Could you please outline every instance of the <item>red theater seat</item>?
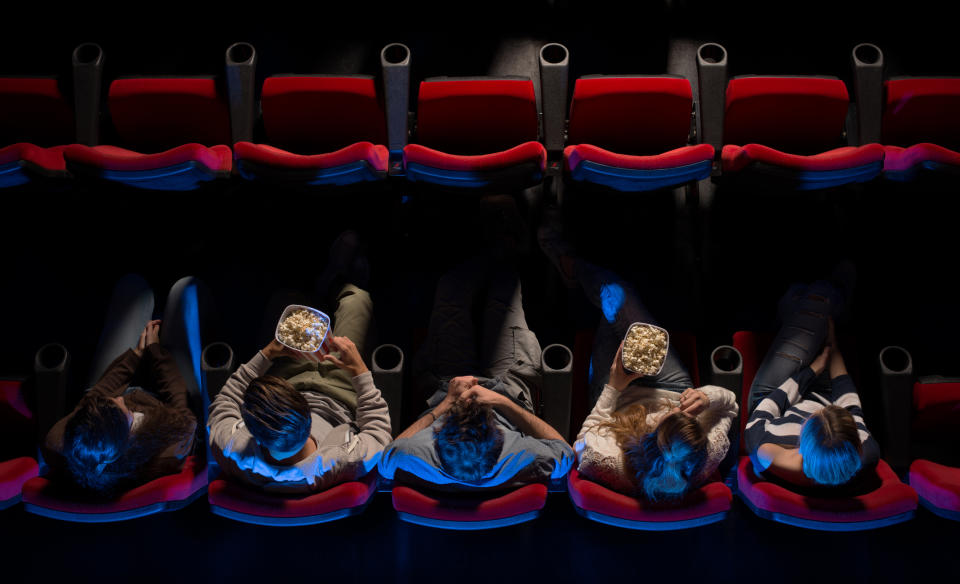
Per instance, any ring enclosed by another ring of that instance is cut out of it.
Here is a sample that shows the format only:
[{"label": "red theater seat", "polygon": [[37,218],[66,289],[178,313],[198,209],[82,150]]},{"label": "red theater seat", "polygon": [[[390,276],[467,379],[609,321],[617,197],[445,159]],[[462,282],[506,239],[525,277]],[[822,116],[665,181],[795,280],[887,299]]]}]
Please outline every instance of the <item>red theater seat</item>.
[{"label": "red theater seat", "polygon": [[22,456],[32,453],[35,449],[35,416],[27,404],[23,381],[19,379],[0,379],[0,439],[2,443],[4,456],[0,458],[0,510],[20,502],[22,486],[26,481],[38,475],[39,468],[36,460],[31,456]]},{"label": "red theater seat", "polygon": [[206,466],[198,456],[191,456],[186,459],[180,473],[164,476],[137,487],[110,501],[96,501],[80,498],[66,487],[43,477],[32,478],[23,485],[23,499],[26,510],[35,514],[62,520],[80,522],[109,522],[125,520],[144,516],[163,511],[170,511],[182,508],[203,494],[207,485]]},{"label": "red theater seat", "polygon": [[507,526],[531,520],[538,516],[546,501],[547,487],[542,484],[530,484],[505,493],[487,494],[435,494],[395,484],[392,490],[393,505],[401,519],[417,524],[455,530],[475,530]]},{"label": "red theater seat", "polygon": [[886,157],[884,163],[884,177],[892,180],[903,181],[912,180],[922,173],[933,176],[955,177],[960,174],[960,78],[894,78],[885,83],[885,98],[882,122],[882,139],[886,149]]},{"label": "red theater seat", "polygon": [[263,126],[269,145],[239,142],[234,147],[239,174],[249,180],[265,180],[295,185],[343,185],[382,180],[387,174],[389,153],[386,147],[386,123],[382,97],[372,76],[273,76],[264,82],[261,100]]},{"label": "red theater seat", "polygon": [[[731,490],[715,475],[709,482],[690,492],[680,501],[667,504],[654,504],[641,498],[629,496],[610,489],[583,476],[575,468],[568,477],[568,492],[574,507],[581,516],[606,524],[638,530],[675,530],[705,525],[723,520],[729,511],[732,498]],[[700,385],[699,369],[695,335],[682,332],[671,332],[670,341],[672,346],[677,349],[682,361],[688,365],[695,387]],[[577,384],[581,392],[586,393],[586,376],[579,376]],[[589,351],[593,342],[578,342],[577,346]],[[588,361],[592,357],[588,353],[574,358]],[[575,419],[586,418],[586,411]]]},{"label": "red theater seat", "polygon": [[68,98],[63,96],[57,78],[26,78],[0,77],[0,188],[17,186],[39,181],[68,178],[68,174],[62,154],[64,145],[74,142],[74,120],[73,109]]},{"label": "red theater seat", "polygon": [[[796,526],[825,531],[851,531],[869,529],[895,524],[912,519],[917,506],[917,493],[909,486],[901,482],[886,462],[881,459],[873,473],[861,472],[859,477],[867,487],[855,494],[840,494],[833,496],[802,494],[777,482],[769,481],[755,473],[749,456],[741,456],[737,471],[737,494],[760,517]],[[749,418],[749,393],[754,377],[772,339],[770,336],[741,331],[734,334],[733,345],[741,353],[743,376],[741,400],[741,431],[745,426]]]},{"label": "red theater seat", "polygon": [[909,472],[909,483],[917,491],[922,505],[929,510],[939,516],[956,521],[960,521],[960,468],[950,467],[925,460],[916,460],[911,464]]},{"label": "red theater seat", "polygon": [[64,153],[68,169],[75,174],[146,189],[179,191],[196,189],[202,184],[219,178],[228,178],[232,169],[232,158],[228,144],[232,142],[229,108],[216,80],[210,76],[184,78],[132,78],[115,80],[110,87],[108,100],[111,120],[117,136],[124,147],[105,145],[97,146],[71,145]]},{"label": "red theater seat", "polygon": [[709,177],[715,149],[707,144],[688,146],[693,98],[690,82],[686,78],[670,76],[586,76],[576,81],[570,109],[568,146],[564,150],[565,170],[574,181],[599,185],[622,191],[637,192],[669,187]]},{"label": "red theater seat", "polygon": [[336,485],[324,491],[304,496],[288,496],[263,493],[224,479],[212,480],[208,489],[208,499],[213,513],[242,522],[264,525],[283,525],[287,526],[308,525],[326,522],[357,514],[364,510],[376,489],[378,474],[374,471],[359,480]]},{"label": "red theater seat", "polygon": [[765,181],[781,181],[798,190],[818,189],[871,180],[882,171],[884,148],[878,144],[869,144],[858,147],[844,147],[844,126],[850,99],[846,87],[839,79],[828,77],[775,77],[750,76],[731,79],[727,86],[724,126],[724,145],[721,156],[723,174],[729,178],[750,177]]},{"label": "red theater seat", "polygon": [[546,150],[539,141],[539,120],[533,83],[528,78],[510,77],[506,78],[434,78],[423,81],[419,89],[416,141],[404,148],[404,164],[408,180],[457,189],[521,189],[540,183],[546,168]]}]

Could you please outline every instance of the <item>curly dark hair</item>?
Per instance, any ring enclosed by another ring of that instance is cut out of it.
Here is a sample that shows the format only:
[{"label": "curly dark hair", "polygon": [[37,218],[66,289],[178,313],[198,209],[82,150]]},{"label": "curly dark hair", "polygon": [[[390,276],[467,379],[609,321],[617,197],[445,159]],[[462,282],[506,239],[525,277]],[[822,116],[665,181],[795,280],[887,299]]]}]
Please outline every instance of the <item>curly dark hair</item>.
[{"label": "curly dark hair", "polygon": [[463,481],[477,481],[493,468],[500,455],[504,440],[503,432],[497,425],[492,408],[478,404],[472,401],[456,401],[443,418],[443,424],[434,430],[434,447],[443,467],[447,472]]}]

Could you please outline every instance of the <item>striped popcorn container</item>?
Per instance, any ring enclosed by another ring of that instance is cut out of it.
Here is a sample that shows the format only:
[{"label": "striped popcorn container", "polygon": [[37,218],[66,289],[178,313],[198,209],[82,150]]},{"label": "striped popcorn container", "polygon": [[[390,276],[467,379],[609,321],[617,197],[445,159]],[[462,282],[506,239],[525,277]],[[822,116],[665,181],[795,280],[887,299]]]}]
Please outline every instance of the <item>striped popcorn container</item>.
[{"label": "striped popcorn container", "polygon": [[[317,309],[302,305],[293,304],[285,308],[278,322],[275,335],[277,341],[304,359],[316,361],[321,361],[323,356],[333,350],[329,342],[330,322],[329,316]],[[315,346],[313,350],[303,350],[304,345]]]}]

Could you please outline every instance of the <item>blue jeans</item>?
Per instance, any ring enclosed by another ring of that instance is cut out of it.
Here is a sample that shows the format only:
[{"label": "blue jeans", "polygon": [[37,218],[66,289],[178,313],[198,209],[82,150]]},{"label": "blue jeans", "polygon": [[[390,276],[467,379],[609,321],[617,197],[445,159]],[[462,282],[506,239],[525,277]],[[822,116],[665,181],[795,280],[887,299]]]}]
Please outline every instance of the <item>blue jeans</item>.
[{"label": "blue jeans", "polygon": [[[445,389],[445,382],[456,376],[472,375],[482,378],[501,378],[509,394],[530,410],[535,389],[539,387],[542,374],[540,346],[535,334],[528,327],[523,310],[521,284],[514,269],[495,264],[490,258],[476,257],[459,265],[444,275],[438,283],[426,339],[415,360],[414,375],[418,388],[428,396],[438,389]],[[482,320],[477,328],[474,322],[473,309],[476,301],[482,301]]]},{"label": "blue jeans", "polygon": [[818,281],[808,285],[794,283],[779,301],[778,312],[782,325],[758,369],[751,386],[749,401],[750,412],[771,392],[813,361],[821,350],[828,334],[828,317],[835,316],[842,305],[842,296],[830,282]]},{"label": "blue jeans", "polygon": [[[596,332],[590,365],[589,390],[590,403],[595,404],[609,378],[609,371],[622,341],[631,324],[635,322],[657,324],[656,320],[642,302],[634,289],[613,272],[577,258],[574,269],[575,275],[589,301],[600,309],[603,315]],[[681,392],[693,385],[691,376],[671,343],[668,350],[663,367],[657,375],[641,377],[633,383],[640,385]]]},{"label": "blue jeans", "polygon": [[[171,352],[190,393],[191,408],[197,411],[206,411],[206,393],[203,389],[203,376],[201,368],[201,354],[203,348],[200,331],[200,319],[201,305],[206,303],[206,293],[201,282],[194,277],[185,277],[177,281],[171,288],[168,294],[160,330],[160,343]],[[146,325],[153,317],[155,302],[154,292],[146,281],[139,275],[129,273],[118,281],[112,293],[104,326],[94,355],[88,387],[93,386],[105,372],[110,363],[127,350],[137,348],[140,335]]]}]

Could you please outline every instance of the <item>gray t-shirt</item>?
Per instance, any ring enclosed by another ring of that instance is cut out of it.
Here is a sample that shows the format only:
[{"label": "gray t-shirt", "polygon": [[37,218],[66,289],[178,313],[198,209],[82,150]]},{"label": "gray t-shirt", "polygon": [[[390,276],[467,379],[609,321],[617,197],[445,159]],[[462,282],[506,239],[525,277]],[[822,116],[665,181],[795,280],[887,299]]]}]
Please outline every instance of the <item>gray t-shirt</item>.
[{"label": "gray t-shirt", "polygon": [[[486,475],[477,481],[464,481],[446,472],[443,468],[434,446],[434,429],[442,426],[442,418],[410,437],[396,440],[389,445],[378,462],[378,471],[382,477],[410,484],[418,484],[433,488],[453,490],[481,490],[495,488],[511,488],[537,482],[545,482],[564,478],[572,467],[574,459],[573,449],[562,440],[536,438],[523,434],[506,418],[494,410],[497,424],[503,432],[504,438],[503,448],[496,463]],[[516,400],[508,384],[499,379],[482,379],[480,384]]]}]

